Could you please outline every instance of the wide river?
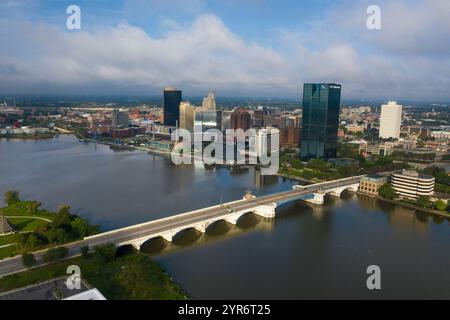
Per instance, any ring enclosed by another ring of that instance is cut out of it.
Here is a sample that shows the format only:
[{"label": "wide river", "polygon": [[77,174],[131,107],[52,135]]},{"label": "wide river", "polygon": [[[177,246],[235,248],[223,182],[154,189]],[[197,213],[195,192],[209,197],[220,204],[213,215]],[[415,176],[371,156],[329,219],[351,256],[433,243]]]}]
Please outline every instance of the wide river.
[{"label": "wide river", "polygon": [[[450,299],[450,230],[449,221],[363,197],[344,195],[343,199],[329,199],[323,208],[311,208],[300,201],[277,209],[277,218],[273,221],[265,221],[250,214],[241,218],[237,226],[231,226],[224,222],[212,226],[204,236],[192,231],[179,235],[170,246],[158,240],[145,244],[143,250],[153,256],[193,298],[211,299],[295,299],[322,298],[326,299],[355,298],[427,298]],[[0,140],[0,195],[9,190],[19,190],[23,199],[40,200],[46,208],[54,210],[61,204],[70,204],[73,212],[101,225],[103,230],[126,226],[220,203],[240,199],[248,188],[258,195],[291,189],[294,182],[275,177],[262,178],[252,169],[235,173],[227,169],[208,170],[191,166],[175,167],[169,160],[141,152],[114,152],[108,146],[81,143],[71,136],[62,136],[46,141]],[[369,291],[366,286],[367,268],[374,264],[381,268],[381,291]]]}]

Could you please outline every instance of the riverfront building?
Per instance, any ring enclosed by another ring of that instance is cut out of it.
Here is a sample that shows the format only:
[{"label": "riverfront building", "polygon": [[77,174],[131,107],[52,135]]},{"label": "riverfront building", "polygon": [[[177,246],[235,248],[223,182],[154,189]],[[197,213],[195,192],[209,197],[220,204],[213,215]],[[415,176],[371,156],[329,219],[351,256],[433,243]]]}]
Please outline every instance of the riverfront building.
[{"label": "riverfront building", "polygon": [[194,106],[193,106],[188,102],[181,102],[180,107],[180,122],[179,126],[181,129],[185,129],[191,132],[193,132],[194,128],[194,124],[195,110]]},{"label": "riverfront building", "polygon": [[387,182],[387,178],[383,176],[377,174],[373,174],[365,177],[361,179],[360,184],[359,191],[370,195],[378,195],[378,192],[381,186],[382,186]]},{"label": "riverfront building", "polygon": [[391,138],[398,139],[400,138],[400,133],[402,117],[402,106],[397,104],[395,101],[391,101],[386,105],[382,105],[381,115],[380,122],[380,126],[379,137],[383,139],[387,139]]},{"label": "riverfront building", "polygon": [[115,127],[128,127],[129,125],[129,116],[128,112],[121,111],[117,110],[113,110],[112,113],[112,126]]},{"label": "riverfront building", "polygon": [[434,193],[435,178],[431,176],[420,174],[415,171],[409,171],[403,170],[403,173],[394,173],[391,178],[391,182],[393,187],[401,197],[413,199],[416,199],[421,196],[432,196]]},{"label": "riverfront building", "polygon": [[231,114],[231,119],[230,121],[231,129],[235,130],[240,129],[246,131],[251,128],[251,118],[250,114],[247,110],[240,108],[236,108]]},{"label": "riverfront building", "polygon": [[304,84],[303,101],[303,113],[301,141],[301,157],[302,161],[307,161],[313,158],[322,158],[326,160],[332,158],[336,158],[337,150],[337,137],[339,121],[339,116],[341,93],[341,85],[335,84],[310,84]]},{"label": "riverfront building", "polygon": [[197,109],[195,112],[194,124],[194,128],[195,132],[205,132],[210,129],[216,129],[222,132],[222,111],[208,111],[210,110]]},{"label": "riverfront building", "polygon": [[164,125],[174,127],[178,127],[180,118],[180,106],[182,98],[182,91],[178,90],[174,88],[169,87],[164,89]]}]

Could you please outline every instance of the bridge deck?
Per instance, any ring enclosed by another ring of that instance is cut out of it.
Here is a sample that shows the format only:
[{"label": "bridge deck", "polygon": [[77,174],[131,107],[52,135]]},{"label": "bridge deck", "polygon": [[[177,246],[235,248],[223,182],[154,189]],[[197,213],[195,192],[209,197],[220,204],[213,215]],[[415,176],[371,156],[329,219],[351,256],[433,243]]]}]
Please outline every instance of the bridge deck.
[{"label": "bridge deck", "polygon": [[[173,229],[177,229],[207,220],[216,218],[220,219],[230,214],[230,210],[242,212],[247,210],[250,212],[257,207],[271,205],[274,203],[284,203],[291,199],[298,199],[300,196],[314,193],[320,190],[327,190],[349,186],[358,182],[364,176],[359,176],[333,181],[310,185],[299,189],[282,192],[276,194],[263,196],[250,200],[242,200],[202,209],[169,217],[133,226],[123,228],[88,237],[83,240],[64,245],[68,250],[68,258],[76,256],[80,254],[80,249],[85,246],[93,247],[104,244],[111,243],[120,244],[162,233]],[[4,259],[0,261],[0,277],[10,274],[26,270],[23,265],[20,256]],[[33,252],[39,266],[43,264],[42,257],[47,250]]]}]

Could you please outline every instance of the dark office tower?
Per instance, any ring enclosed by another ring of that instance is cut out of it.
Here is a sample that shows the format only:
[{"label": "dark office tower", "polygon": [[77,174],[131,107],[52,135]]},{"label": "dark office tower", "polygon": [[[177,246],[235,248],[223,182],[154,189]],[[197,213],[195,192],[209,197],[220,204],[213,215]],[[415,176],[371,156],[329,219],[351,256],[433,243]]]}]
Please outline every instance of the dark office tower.
[{"label": "dark office tower", "polygon": [[182,98],[182,91],[178,90],[174,88],[165,88],[164,93],[164,125],[169,126],[175,127],[175,126],[179,125],[180,115],[180,105]]},{"label": "dark office tower", "polygon": [[304,84],[303,101],[303,123],[301,139],[301,161],[307,161],[313,158],[321,158],[325,160],[336,157],[337,147],[337,137],[339,121],[341,90],[341,85],[335,84]]}]

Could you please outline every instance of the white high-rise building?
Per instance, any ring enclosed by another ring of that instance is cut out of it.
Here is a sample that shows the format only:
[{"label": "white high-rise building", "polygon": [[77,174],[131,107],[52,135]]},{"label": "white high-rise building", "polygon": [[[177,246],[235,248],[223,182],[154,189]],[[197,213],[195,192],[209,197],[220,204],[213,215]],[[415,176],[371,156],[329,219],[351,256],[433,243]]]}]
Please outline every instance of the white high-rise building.
[{"label": "white high-rise building", "polygon": [[249,138],[250,153],[255,152],[254,156],[259,156],[266,155],[273,150],[271,143],[273,141],[275,141],[271,139],[279,139],[279,129],[270,127],[258,130],[257,134]]},{"label": "white high-rise building", "polygon": [[394,101],[390,101],[387,105],[382,105],[380,122],[380,126],[379,137],[383,139],[387,139],[391,138],[398,139],[400,138],[400,133],[402,117],[402,106],[397,104],[398,103]]},{"label": "white high-rise building", "polygon": [[209,92],[207,98],[206,96],[203,100],[202,107],[204,110],[215,111],[216,109],[216,105],[215,96],[214,92]]}]

